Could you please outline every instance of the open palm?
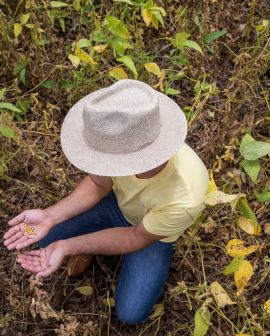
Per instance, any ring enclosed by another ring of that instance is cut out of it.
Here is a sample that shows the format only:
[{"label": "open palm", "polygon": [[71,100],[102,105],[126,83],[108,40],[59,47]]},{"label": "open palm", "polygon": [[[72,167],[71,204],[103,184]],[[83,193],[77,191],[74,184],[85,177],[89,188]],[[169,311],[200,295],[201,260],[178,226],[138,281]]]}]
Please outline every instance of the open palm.
[{"label": "open palm", "polygon": [[[44,210],[36,209],[31,210],[27,210],[23,212],[19,215],[12,219],[9,223],[10,226],[13,226],[4,234],[4,245],[10,250],[15,249],[21,249],[41,240],[42,238],[46,236],[51,227],[49,220]],[[33,233],[29,234],[24,229],[25,224],[29,225],[33,229]]]},{"label": "open palm", "polygon": [[27,270],[37,274],[39,276],[45,277],[50,275],[54,272],[59,268],[63,261],[65,256],[64,249],[59,242],[51,243],[48,247],[42,249],[30,251],[26,251],[22,253],[17,257],[17,261],[20,263],[23,268]]}]

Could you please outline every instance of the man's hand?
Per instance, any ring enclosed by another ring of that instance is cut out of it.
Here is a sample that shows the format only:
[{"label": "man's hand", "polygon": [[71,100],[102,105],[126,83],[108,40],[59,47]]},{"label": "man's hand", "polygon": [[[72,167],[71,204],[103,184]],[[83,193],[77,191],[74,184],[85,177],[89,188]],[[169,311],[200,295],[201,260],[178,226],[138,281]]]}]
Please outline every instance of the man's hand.
[{"label": "man's hand", "polygon": [[17,261],[20,263],[23,268],[27,270],[37,274],[37,275],[42,277],[46,277],[50,275],[58,269],[61,265],[64,259],[65,255],[63,245],[61,241],[58,241],[51,244],[47,247],[43,249],[23,252],[17,257]]},{"label": "man's hand", "polygon": [[[21,249],[30,245],[40,240],[47,235],[52,225],[48,215],[45,210],[35,209],[31,210],[27,210],[23,212],[11,220],[8,224],[12,227],[5,233],[4,238],[4,244],[8,250],[17,249]],[[25,230],[25,224],[30,227],[33,233],[27,233]]]}]

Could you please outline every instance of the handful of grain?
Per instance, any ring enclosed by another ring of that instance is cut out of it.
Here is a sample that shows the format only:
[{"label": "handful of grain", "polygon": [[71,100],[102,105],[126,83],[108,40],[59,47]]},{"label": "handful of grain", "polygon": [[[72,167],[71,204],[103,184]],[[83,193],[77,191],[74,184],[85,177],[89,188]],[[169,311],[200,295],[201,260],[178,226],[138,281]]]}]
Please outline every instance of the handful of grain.
[{"label": "handful of grain", "polygon": [[23,223],[23,231],[29,235],[31,235],[35,233],[35,232],[34,228],[29,225],[25,223]]}]

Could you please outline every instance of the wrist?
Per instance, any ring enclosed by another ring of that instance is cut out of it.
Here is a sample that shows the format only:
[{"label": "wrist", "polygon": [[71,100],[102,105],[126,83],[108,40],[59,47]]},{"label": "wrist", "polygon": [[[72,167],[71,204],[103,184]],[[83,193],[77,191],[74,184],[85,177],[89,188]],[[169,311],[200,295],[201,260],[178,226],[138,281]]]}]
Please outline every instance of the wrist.
[{"label": "wrist", "polygon": [[72,254],[69,248],[69,244],[66,242],[69,240],[60,240],[56,242],[58,247],[63,251],[64,257],[68,257],[72,255]]},{"label": "wrist", "polygon": [[48,226],[51,228],[60,222],[56,215],[55,211],[50,207],[48,208],[47,208],[43,210],[46,215]]}]

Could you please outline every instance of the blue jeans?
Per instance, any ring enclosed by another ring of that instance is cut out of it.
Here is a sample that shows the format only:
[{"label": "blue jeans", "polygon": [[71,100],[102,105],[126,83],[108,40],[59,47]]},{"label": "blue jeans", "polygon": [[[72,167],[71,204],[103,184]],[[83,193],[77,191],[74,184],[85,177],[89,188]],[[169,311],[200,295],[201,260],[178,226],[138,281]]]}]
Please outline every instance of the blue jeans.
[{"label": "blue jeans", "polygon": [[[158,241],[148,247],[138,251],[124,255],[118,280],[115,293],[116,312],[119,320],[126,323],[133,324],[141,323],[147,319],[151,312],[161,293],[166,280],[173,252],[173,244]],[[119,208],[115,194],[111,192],[93,208],[83,213],[53,227],[46,237],[39,242],[39,247],[45,247],[55,241],[98,231],[109,228],[118,227],[126,227],[130,226]]]}]

